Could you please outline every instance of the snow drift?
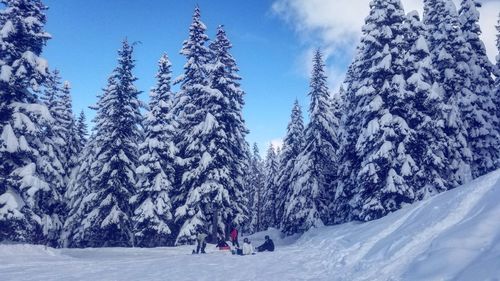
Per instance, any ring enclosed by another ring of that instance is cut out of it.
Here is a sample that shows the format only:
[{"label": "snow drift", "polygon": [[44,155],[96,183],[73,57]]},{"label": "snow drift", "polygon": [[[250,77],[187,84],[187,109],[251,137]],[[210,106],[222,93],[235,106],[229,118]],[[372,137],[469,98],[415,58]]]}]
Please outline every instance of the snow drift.
[{"label": "snow drift", "polygon": [[17,245],[0,245],[0,274],[3,280],[220,280],[463,280],[500,280],[500,169],[466,185],[404,208],[381,219],[367,223],[352,223],[312,230],[298,238],[279,239],[279,234],[275,229],[249,237],[255,245],[261,244],[264,234],[270,234],[278,245],[275,253],[262,253],[252,256],[240,257],[217,251],[210,245],[208,255],[190,255],[191,247],[142,249],[132,248],[70,249],[45,249],[41,246]]},{"label": "snow drift", "polygon": [[319,253],[318,259],[330,261],[327,272],[337,280],[500,280],[500,229],[500,169],[468,184],[405,208],[376,221],[362,224],[354,223],[336,226],[323,230],[315,230],[307,233],[296,243],[296,247],[306,247]]}]

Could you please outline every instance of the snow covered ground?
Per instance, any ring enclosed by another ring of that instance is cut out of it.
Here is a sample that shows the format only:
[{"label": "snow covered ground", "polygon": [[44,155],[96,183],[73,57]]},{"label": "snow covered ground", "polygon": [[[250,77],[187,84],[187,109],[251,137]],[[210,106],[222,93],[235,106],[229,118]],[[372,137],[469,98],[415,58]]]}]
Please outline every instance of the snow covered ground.
[{"label": "snow covered ground", "polygon": [[216,251],[212,245],[208,247],[209,255],[190,255],[192,247],[144,249],[122,248],[82,249],[46,249],[42,246],[22,245],[0,245],[0,280],[204,280],[406,280],[500,280],[500,169],[467,185],[405,208],[379,220],[364,224],[354,223],[312,230],[299,238],[280,239],[276,229],[250,237],[254,244],[261,244],[266,233],[273,237],[277,245],[277,252],[242,257]]}]

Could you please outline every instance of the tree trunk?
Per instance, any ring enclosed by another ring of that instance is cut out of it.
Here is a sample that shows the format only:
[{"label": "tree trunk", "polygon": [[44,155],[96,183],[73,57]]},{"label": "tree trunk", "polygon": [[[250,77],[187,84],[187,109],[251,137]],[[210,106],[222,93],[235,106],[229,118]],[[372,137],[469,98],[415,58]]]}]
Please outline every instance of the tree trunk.
[{"label": "tree trunk", "polygon": [[217,243],[218,233],[218,207],[214,208],[212,220],[212,239],[214,243]]}]

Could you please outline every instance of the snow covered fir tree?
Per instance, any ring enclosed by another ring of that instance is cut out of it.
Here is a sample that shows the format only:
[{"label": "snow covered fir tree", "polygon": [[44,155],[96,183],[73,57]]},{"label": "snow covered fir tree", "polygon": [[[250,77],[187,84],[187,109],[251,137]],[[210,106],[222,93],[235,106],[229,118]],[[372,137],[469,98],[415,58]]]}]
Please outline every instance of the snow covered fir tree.
[{"label": "snow covered fir tree", "polygon": [[271,144],[268,149],[266,158],[264,166],[265,174],[264,183],[265,183],[262,194],[262,203],[261,226],[261,230],[265,230],[271,227],[276,227],[277,223],[276,211],[277,189],[277,184],[276,180],[278,168],[278,162],[279,160],[278,153],[274,147]]},{"label": "snow covered fir tree", "polygon": [[173,219],[170,195],[173,187],[175,173],[174,166],[177,152],[173,139],[175,129],[173,125],[172,108],[173,94],[171,90],[171,64],[167,55],[163,55],[159,62],[159,68],[157,76],[157,85],[150,94],[149,114],[144,121],[145,133],[145,139],[139,147],[140,157],[139,156],[140,165],[137,169],[137,193],[129,200],[134,208],[132,220],[134,225],[135,245],[148,247],[168,245],[171,233],[170,226]]},{"label": "snow covered fir tree", "polygon": [[[354,76],[347,90],[347,107],[344,128],[346,132],[346,138],[341,149],[339,160],[343,164],[339,178],[338,203],[337,221],[347,221],[353,219],[365,221],[375,219],[400,208],[401,204],[412,202],[415,196],[410,183],[404,178],[410,175],[415,168],[414,160],[407,148],[412,132],[408,125],[407,116],[412,114],[413,108],[404,108],[409,100],[405,95],[403,73],[403,35],[402,26],[405,16],[400,0],[393,1],[372,1],[371,10],[363,29],[364,33],[358,53],[352,66]],[[385,27],[386,33],[378,32]]]},{"label": "snow covered fir tree", "polygon": [[53,171],[41,161],[46,157],[56,156],[50,151],[52,143],[43,137],[46,130],[51,130],[54,121],[47,107],[39,98],[41,88],[50,75],[46,61],[40,57],[44,46],[50,36],[44,29],[46,18],[44,14],[45,7],[41,1],[19,0],[15,1],[0,1],[4,6],[0,15],[0,28],[1,32],[0,49],[0,125],[1,136],[0,147],[0,241],[18,241],[32,243],[44,243],[48,238],[49,220],[57,216],[55,208],[61,197],[56,187],[61,178],[48,178]]},{"label": "snow covered fir tree", "polygon": [[216,38],[207,48],[206,44],[209,38],[205,35],[205,25],[201,20],[200,9],[196,7],[188,38],[184,43],[181,53],[187,57],[187,63],[184,68],[184,73],[178,80],[181,85],[181,89],[177,96],[174,112],[178,119],[178,136],[177,145],[181,161],[177,173],[181,174],[174,200],[176,222],[181,225],[175,244],[192,243],[200,231],[211,233],[214,240],[218,233],[228,233],[231,225],[241,225],[249,218],[244,187],[245,171],[247,164],[247,144],[244,138],[247,132],[241,115],[243,91],[239,87],[236,63],[229,52],[231,45],[222,27],[218,28]]},{"label": "snow covered fir tree", "polygon": [[249,169],[247,175],[247,196],[250,216],[250,220],[246,224],[245,230],[250,233],[254,233],[263,230],[263,210],[265,199],[264,195],[265,189],[264,190],[265,182],[265,174],[264,163],[261,157],[257,143],[254,143],[252,153],[249,157]]},{"label": "snow covered fir tree", "polygon": [[326,82],[325,67],[321,53],[318,49],[314,56],[314,61],[309,93],[311,100],[309,111],[310,119],[304,134],[304,145],[296,157],[291,176],[290,190],[284,205],[283,222],[283,231],[289,234],[304,232],[313,227],[322,226],[329,218],[329,211],[328,207],[335,181],[335,171],[337,167],[336,158],[336,151],[338,147],[338,140],[337,136],[338,122],[335,118]]},{"label": "snow covered fir tree", "polygon": [[[244,66],[249,60],[236,61],[234,54],[240,54],[229,39],[239,44],[248,39],[221,25],[211,31],[202,20],[200,7],[196,7],[179,55],[185,63],[175,69],[176,57],[157,54],[150,78],[156,73],[154,85],[148,96],[139,89],[135,53],[142,45],[123,40],[117,62],[95,104],[92,123],[87,122],[84,110],[75,117],[73,100],[80,101],[74,93],[78,85],[63,80],[64,69],[51,69],[41,55],[50,36],[45,30],[47,7],[39,0],[0,0],[0,243],[18,242],[70,248],[99,247],[169,247],[195,244],[200,233],[206,233],[208,243],[226,237],[234,227],[245,235],[276,231],[282,237],[301,235],[314,228],[351,222],[365,222],[380,219],[406,206],[460,186],[500,168],[500,54],[494,63],[490,61],[479,24],[481,4],[476,0],[461,0],[458,9],[452,0],[425,0],[422,17],[417,11],[404,11],[402,0],[372,0],[363,26],[359,44],[342,83],[331,84],[329,63],[337,54],[331,55],[329,46],[314,51],[308,90],[303,91],[307,101],[297,98],[293,104],[283,139],[283,146],[258,143],[249,146],[251,135],[244,118],[246,94],[238,66]],[[500,19],[499,15],[496,46],[500,53]],[[301,102],[309,108],[303,117]],[[173,80],[176,70],[182,73]]]},{"label": "snow covered fir tree", "polygon": [[140,112],[139,92],[134,85],[136,79],[132,72],[135,63],[132,57],[133,47],[125,39],[118,53],[119,57],[117,66],[111,75],[97,105],[98,112],[95,121],[95,133],[89,143],[93,153],[88,155],[92,160],[83,159],[82,162],[89,164],[92,177],[82,177],[75,182],[74,190],[83,198],[77,201],[75,206],[70,206],[73,212],[69,215],[75,219],[68,220],[64,230],[69,233],[67,238],[71,246],[85,247],[90,246],[96,247],[105,246],[130,246],[134,244],[132,216],[132,208],[128,201],[136,192],[137,175],[136,170],[139,165],[139,155],[138,145],[142,138],[142,118]]},{"label": "snow covered fir tree", "polygon": [[287,127],[287,133],[284,139],[283,147],[281,151],[281,155],[279,159],[280,163],[276,178],[276,200],[275,204],[276,208],[276,218],[278,227],[282,227],[282,222],[284,221],[285,209],[286,203],[289,201],[293,191],[292,188],[293,179],[292,175],[299,155],[303,149],[304,143],[304,124],[302,110],[297,99],[295,100],[292,111],[289,123]]},{"label": "snow covered fir tree", "polygon": [[479,37],[482,33],[479,23],[479,13],[477,9],[482,5],[476,0],[462,0],[459,12],[459,20],[461,25],[463,36],[470,51],[470,55],[468,61],[471,74],[471,79],[470,92],[466,98],[470,100],[472,108],[470,113],[464,115],[467,127],[472,156],[472,161],[471,165],[473,177],[476,178],[492,171],[496,169],[495,160],[500,158],[500,148],[498,124],[498,112],[492,94],[494,82],[493,78],[494,70],[494,66],[487,56],[484,44]]}]

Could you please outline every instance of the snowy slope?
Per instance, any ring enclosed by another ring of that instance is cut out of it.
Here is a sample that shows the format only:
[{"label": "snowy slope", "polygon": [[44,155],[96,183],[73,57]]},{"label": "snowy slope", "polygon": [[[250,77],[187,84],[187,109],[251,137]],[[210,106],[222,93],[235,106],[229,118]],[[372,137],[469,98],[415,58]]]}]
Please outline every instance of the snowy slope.
[{"label": "snowy slope", "polygon": [[[500,280],[500,169],[467,185],[437,196],[429,200],[412,205],[379,220],[363,224],[354,223],[312,230],[298,239],[292,237],[281,241],[277,231],[268,231],[278,246],[275,253],[262,253],[252,256],[241,257],[215,251],[210,245],[208,255],[190,255],[191,247],[144,249],[120,248],[94,249],[45,249],[41,246],[17,245],[0,245],[0,280],[205,280],[475,280]],[[265,233],[260,233],[250,237],[254,244],[260,244]]]}]

